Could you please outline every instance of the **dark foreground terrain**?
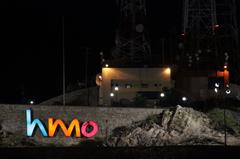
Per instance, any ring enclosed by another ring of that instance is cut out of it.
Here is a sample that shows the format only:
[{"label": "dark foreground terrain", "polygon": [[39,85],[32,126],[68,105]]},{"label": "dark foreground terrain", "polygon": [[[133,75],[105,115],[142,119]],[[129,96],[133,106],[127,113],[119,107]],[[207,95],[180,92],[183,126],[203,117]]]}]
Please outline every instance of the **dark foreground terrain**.
[{"label": "dark foreground terrain", "polygon": [[46,159],[71,159],[69,158],[78,159],[96,159],[100,158],[107,159],[105,158],[120,159],[124,158],[137,159],[191,159],[236,159],[240,159],[240,147],[235,147],[213,146],[187,146],[189,147],[183,146],[167,146],[165,147],[158,147],[140,148],[142,147],[134,148],[95,148],[78,147],[74,148],[13,148],[7,149],[4,148],[0,149],[0,153],[1,159],[17,158],[29,158],[33,159],[37,158]]}]

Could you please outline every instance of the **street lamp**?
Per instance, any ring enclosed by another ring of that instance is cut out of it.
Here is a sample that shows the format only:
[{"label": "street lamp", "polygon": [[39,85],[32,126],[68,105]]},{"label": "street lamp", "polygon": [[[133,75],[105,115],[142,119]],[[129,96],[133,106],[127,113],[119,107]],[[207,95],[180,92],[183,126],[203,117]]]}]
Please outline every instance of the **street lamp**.
[{"label": "street lamp", "polygon": [[30,100],[29,103],[31,105],[32,105],[36,103],[32,100]]},{"label": "street lamp", "polygon": [[113,102],[113,99],[111,99],[115,96],[113,92],[111,92],[110,95],[111,100],[110,101],[112,106]]},{"label": "street lamp", "polygon": [[114,89],[115,91],[119,91],[119,87],[117,86],[115,86]]},{"label": "street lamp", "polygon": [[220,84],[219,83],[215,83],[215,87],[219,88],[220,86]]},{"label": "street lamp", "polygon": [[[227,126],[226,123],[227,125],[226,120],[226,108],[225,107],[226,107],[224,103],[224,129],[225,136],[224,143],[226,147],[227,143],[227,133],[226,128]],[[225,93],[226,95],[230,95],[231,94],[231,90],[228,88],[229,86],[228,84],[226,87]],[[223,98],[226,99],[226,98],[227,97]],[[227,100],[224,101],[227,102]]]},{"label": "street lamp", "polygon": [[114,93],[110,93],[110,97],[114,97]]},{"label": "street lamp", "polygon": [[[224,112],[223,116],[224,120],[224,146],[228,145],[227,144],[227,134],[226,125],[227,127],[226,122],[226,107],[224,102],[223,108],[224,110],[223,114]],[[220,91],[220,93],[217,97],[223,97],[224,101],[225,102],[226,102],[226,95],[230,95],[231,93],[231,89],[230,91],[229,86],[228,83],[225,87],[224,93],[221,93],[223,91]],[[215,88],[214,90],[216,94],[218,93],[218,89],[220,85],[217,83],[215,83]]]},{"label": "street lamp", "polygon": [[228,88],[225,92],[227,95],[231,94],[231,90],[229,89]]},{"label": "street lamp", "polygon": [[160,97],[163,98],[165,97],[165,94],[164,93],[160,93]]},{"label": "street lamp", "polygon": [[187,97],[182,97],[182,101],[184,102],[187,101]]},{"label": "street lamp", "polygon": [[114,89],[116,93],[116,102],[118,102],[118,95],[119,87],[117,86],[115,86]]}]

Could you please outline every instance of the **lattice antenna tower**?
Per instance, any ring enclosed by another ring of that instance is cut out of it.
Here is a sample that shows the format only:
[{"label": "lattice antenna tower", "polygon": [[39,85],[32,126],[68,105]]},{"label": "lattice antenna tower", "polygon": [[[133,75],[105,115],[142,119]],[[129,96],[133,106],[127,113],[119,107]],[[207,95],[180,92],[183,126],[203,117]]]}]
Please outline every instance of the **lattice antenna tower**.
[{"label": "lattice antenna tower", "polygon": [[[227,65],[233,78],[232,82],[237,83],[235,82],[240,83],[240,76],[239,78],[240,70],[240,65],[239,60],[240,62],[239,37],[239,32],[237,22],[237,12],[236,8],[237,4],[235,0],[218,0],[217,3],[217,15],[219,23],[218,36],[218,48],[221,59],[221,61],[223,61],[226,63],[223,65]],[[224,55],[228,54],[227,60]]]},{"label": "lattice antenna tower", "polygon": [[240,64],[239,62],[240,58],[239,51],[239,35],[237,23],[236,4],[236,0],[183,0],[183,31],[182,35],[184,40],[184,50],[182,56],[186,60],[182,60],[190,67],[193,68],[197,66],[201,69],[217,69],[222,68],[227,65],[231,72],[234,74],[240,73]]},{"label": "lattice antenna tower", "polygon": [[216,29],[219,27],[217,21],[216,3],[215,0],[183,0],[183,31],[182,35],[184,40],[184,50],[182,55],[183,63],[189,67],[202,66],[206,66],[206,63],[208,63],[207,59],[210,59],[210,57],[217,57],[215,38]]},{"label": "lattice antenna tower", "polygon": [[150,56],[151,51],[149,43],[146,37],[146,28],[145,24],[146,20],[146,11],[145,0],[117,0],[117,3],[120,9],[120,22],[116,37],[116,47],[112,53],[112,54],[115,59],[119,59],[129,61],[129,59],[131,63],[138,63],[143,61],[148,57]]}]

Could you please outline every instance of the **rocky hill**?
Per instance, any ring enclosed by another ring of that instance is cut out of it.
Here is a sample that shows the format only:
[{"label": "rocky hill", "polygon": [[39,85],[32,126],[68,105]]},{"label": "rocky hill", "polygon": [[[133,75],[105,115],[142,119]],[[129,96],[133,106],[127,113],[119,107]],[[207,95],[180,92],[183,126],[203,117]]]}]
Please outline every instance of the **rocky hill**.
[{"label": "rocky hill", "polygon": [[[153,146],[176,145],[215,145],[224,144],[224,132],[215,129],[213,123],[209,117],[202,112],[196,111],[191,108],[185,108],[178,105],[175,109],[171,110],[167,110],[160,114],[151,116],[147,119],[143,121],[136,122],[129,126],[124,127],[116,128],[106,143],[107,146],[116,147],[121,147],[130,146],[128,147],[137,146]],[[227,133],[227,145],[240,145],[240,138]]]}]

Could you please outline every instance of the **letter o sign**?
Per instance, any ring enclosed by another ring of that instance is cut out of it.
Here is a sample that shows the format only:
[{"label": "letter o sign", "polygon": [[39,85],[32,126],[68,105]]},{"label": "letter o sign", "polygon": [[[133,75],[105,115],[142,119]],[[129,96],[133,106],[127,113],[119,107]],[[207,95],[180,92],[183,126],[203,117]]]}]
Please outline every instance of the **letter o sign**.
[{"label": "letter o sign", "polygon": [[[86,121],[88,122],[84,122],[81,127],[81,132],[84,136],[89,138],[95,136],[97,134],[98,130],[98,125],[93,121]],[[87,127],[89,126],[93,127],[92,128],[91,132],[87,132]]]}]

